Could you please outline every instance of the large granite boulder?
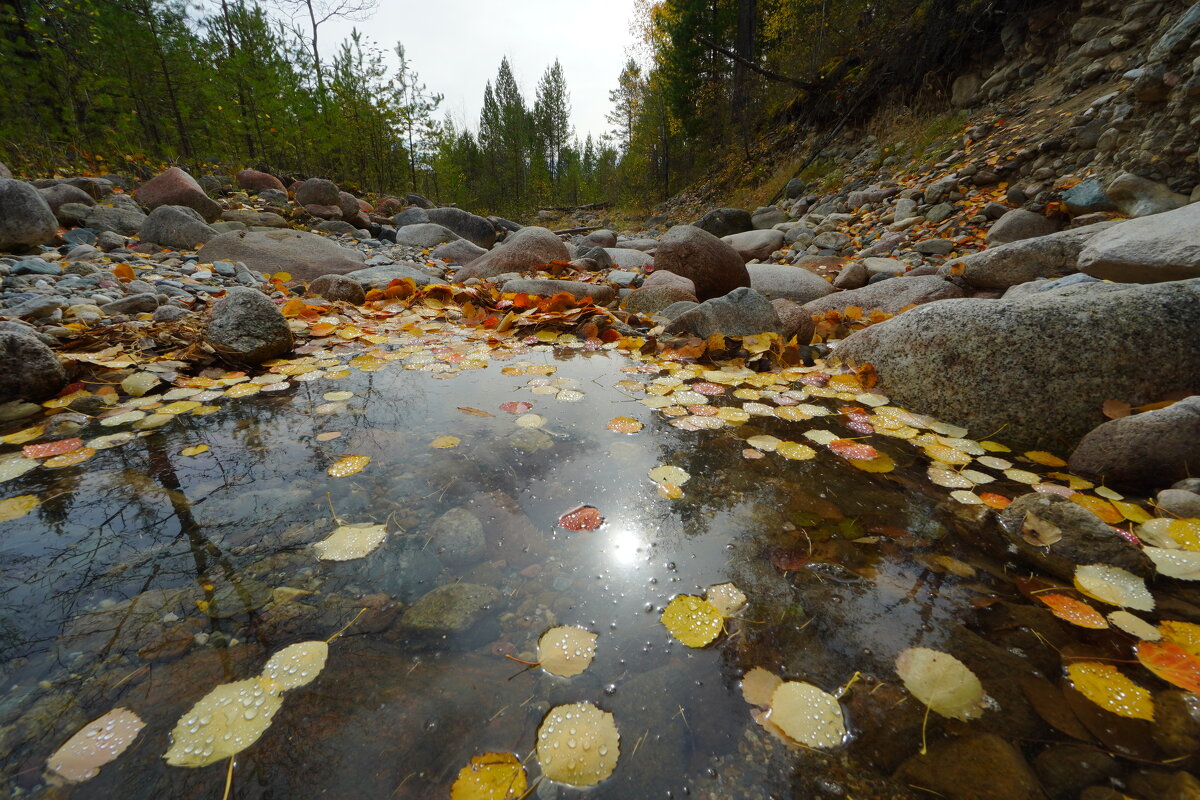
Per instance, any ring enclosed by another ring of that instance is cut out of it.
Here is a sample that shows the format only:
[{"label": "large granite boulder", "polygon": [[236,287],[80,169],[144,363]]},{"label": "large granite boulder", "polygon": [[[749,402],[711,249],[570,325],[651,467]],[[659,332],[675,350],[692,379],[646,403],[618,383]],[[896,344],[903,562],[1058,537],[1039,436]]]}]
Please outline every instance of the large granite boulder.
[{"label": "large granite boulder", "polygon": [[321,275],[308,285],[308,294],[317,295],[334,302],[343,301],[356,305],[360,305],[365,302],[365,292],[363,286],[353,279],[344,275]]},{"label": "large granite boulder", "polygon": [[747,262],[754,260],[764,260],[770,257],[771,253],[781,248],[784,244],[784,233],[778,230],[770,229],[760,229],[726,236],[721,239],[730,245]]},{"label": "large granite boulder", "polygon": [[1105,190],[1108,199],[1124,213],[1132,217],[1141,217],[1162,213],[1183,207],[1190,200],[1187,196],[1175,192],[1165,185],[1130,173],[1122,173],[1109,183]]},{"label": "large granite boulder", "polygon": [[187,206],[197,211],[206,222],[213,222],[220,218],[221,207],[207,195],[198,182],[189,174],[178,167],[171,167],[148,181],[134,192],[134,198],[140,203],[151,210],[162,205]]},{"label": "large granite boulder", "polygon": [[395,236],[396,244],[427,248],[432,248],[444,243],[453,241],[459,238],[454,232],[439,224],[430,222],[407,225],[397,229]]},{"label": "large granite boulder", "polygon": [[246,287],[232,287],[213,307],[205,340],[221,357],[238,364],[257,364],[291,351],[293,339],[286,320],[277,306],[258,289]]},{"label": "large granite boulder", "polygon": [[917,306],[941,300],[964,297],[965,293],[961,287],[938,276],[910,276],[883,280],[855,289],[832,293],[818,299],[805,303],[804,308],[809,315],[822,314],[830,310],[842,311],[851,306],[856,306],[866,312],[878,310],[895,315],[909,306]]},{"label": "large granite boulder", "polygon": [[426,210],[429,221],[440,225],[452,231],[461,237],[485,249],[491,248],[496,243],[496,229],[487,219],[454,207],[443,207]]},{"label": "large granite boulder", "polygon": [[1189,477],[1200,475],[1200,396],[1191,396],[1167,407],[1105,422],[1088,433],[1070,456],[1070,469],[1074,472],[1102,478],[1106,485],[1128,486],[1140,489],[1160,488]]},{"label": "large granite boulder", "polygon": [[663,237],[655,253],[655,268],[669,271],[693,281],[698,299],[705,300],[722,296],[737,288],[750,286],[750,277],[743,259],[730,245],[696,225],[679,225],[671,228]]},{"label": "large granite boulder", "polygon": [[456,238],[435,248],[432,253],[433,258],[442,260],[452,264],[466,266],[485,254],[488,251],[466,239]]},{"label": "large granite boulder", "polygon": [[1057,278],[1077,272],[1080,254],[1091,240],[1103,231],[1112,228],[1118,222],[1107,222],[1062,231],[1035,238],[1021,240],[997,246],[953,260],[942,265],[938,273],[944,277],[957,276],[973,287],[989,289],[1003,289],[1042,278]]},{"label": "large granite boulder", "polygon": [[456,273],[455,282],[462,282],[471,278],[487,278],[510,272],[519,272],[536,269],[554,261],[568,261],[570,257],[565,244],[551,231],[543,227],[527,226],[509,235],[504,242]]},{"label": "large granite boulder", "polygon": [[269,275],[281,271],[289,273],[297,279],[309,281],[326,274],[343,274],[364,268],[364,257],[359,251],[340,246],[328,238],[312,233],[290,230],[238,231],[221,234],[208,241],[197,254],[202,263],[221,261],[241,261],[249,268]]},{"label": "large granite boulder", "polygon": [[429,274],[421,269],[419,265],[413,262],[401,262],[397,263],[355,270],[344,274],[346,278],[356,281],[366,290],[375,289],[385,289],[395,280],[411,279],[417,287],[440,282]]},{"label": "large granite boulder", "polygon": [[198,212],[188,206],[161,205],[154,209],[146,218],[140,227],[138,234],[143,242],[152,242],[168,248],[179,250],[191,250],[217,236],[217,232],[205,222]]},{"label": "large granite boulder", "polygon": [[28,334],[15,332],[10,330],[0,331],[0,403],[20,399],[38,401],[44,400],[57,394],[67,383],[67,375],[62,365],[52,350],[36,338],[32,331]]},{"label": "large granite boulder", "polygon": [[772,264],[749,264],[746,268],[750,277],[750,286],[769,300],[780,298],[791,300],[802,304],[829,295],[835,291],[833,285],[828,281],[805,269],[796,266]]},{"label": "large granite boulder", "polygon": [[734,336],[754,335],[769,332],[782,333],[783,328],[775,309],[767,299],[749,287],[739,287],[723,296],[708,300],[674,318],[666,327],[666,333],[686,333],[705,338],[716,333]]},{"label": "large granite boulder", "polygon": [[268,189],[273,189],[279,191],[286,191],[284,184],[276,177],[268,173],[252,169],[246,169],[238,172],[235,176],[236,183],[241,188],[251,192],[258,192]]},{"label": "large granite boulder", "polygon": [[340,191],[336,184],[327,179],[314,177],[308,179],[296,186],[295,193],[295,201],[304,207],[310,205],[340,208]]},{"label": "large granite boulder", "polygon": [[850,335],[835,351],[843,360],[873,364],[879,376],[879,389],[900,405],[968,428],[973,436],[988,436],[1001,429],[1008,443],[1066,452],[1105,419],[1101,410],[1105,400],[1118,399],[1137,405],[1155,401],[1174,392],[1200,392],[1200,278],[1187,281],[1130,287],[1096,282],[1036,293],[1012,300],[953,299],[928,304]]},{"label": "large granite boulder", "polygon": [[1151,283],[1200,277],[1200,203],[1194,203],[1178,209],[1115,224],[1089,240],[1078,256],[1078,266],[1081,271],[1098,278],[1127,283]]},{"label": "large granite boulder", "polygon": [[755,229],[750,213],[744,209],[723,208],[709,211],[698,220],[691,224],[718,237],[749,231]]},{"label": "large granite boulder", "polygon": [[988,231],[987,240],[989,244],[1001,244],[1043,236],[1056,232],[1059,226],[1056,222],[1042,215],[1023,209],[1012,209],[999,218]]},{"label": "large granite boulder", "polygon": [[46,200],[52,211],[57,216],[60,207],[68,203],[75,203],[93,207],[97,202],[89,193],[78,187],[65,183],[58,183],[52,186],[46,187],[38,190]]},{"label": "large granite boulder", "polygon": [[28,248],[51,241],[57,233],[58,223],[54,213],[44,197],[30,184],[9,178],[0,178],[0,251],[11,251]]}]

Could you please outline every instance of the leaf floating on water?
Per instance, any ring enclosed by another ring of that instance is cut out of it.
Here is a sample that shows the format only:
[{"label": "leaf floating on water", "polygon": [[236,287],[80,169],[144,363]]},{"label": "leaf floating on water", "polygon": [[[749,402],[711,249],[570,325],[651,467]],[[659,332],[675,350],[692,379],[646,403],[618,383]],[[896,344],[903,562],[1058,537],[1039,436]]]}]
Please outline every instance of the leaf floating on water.
[{"label": "leaf floating on water", "polygon": [[1111,625],[1139,639],[1149,641],[1157,641],[1162,639],[1163,635],[1159,629],[1137,616],[1125,610],[1117,610],[1108,614],[1107,618]]},{"label": "leaf floating on water", "polygon": [[83,447],[83,441],[78,438],[70,438],[41,444],[27,445],[22,448],[22,452],[25,457],[38,459],[58,456]]},{"label": "leaf floating on water", "polygon": [[282,696],[266,690],[259,678],[255,677],[217,686],[180,718],[171,734],[172,744],[163,758],[172,766],[201,767],[232,757],[257,741],[271,724],[273,717],[282,705]]},{"label": "leaf floating on water", "polygon": [[51,771],[67,781],[76,782],[87,780],[98,774],[100,768],[120,756],[136,738],[145,724],[135,713],[125,708],[115,708],[82,728],[54,752],[46,762]]},{"label": "leaf floating on water", "polygon": [[629,417],[616,417],[607,423],[607,428],[612,431],[625,434],[633,434],[643,430],[643,424],[635,418]]},{"label": "leaf floating on water", "polygon": [[327,473],[331,476],[337,478],[346,477],[358,473],[368,465],[371,457],[363,455],[349,455],[341,458],[336,461],[327,469]]},{"label": "leaf floating on water", "polygon": [[1169,549],[1154,547],[1144,547],[1143,551],[1155,565],[1157,572],[1161,575],[1181,580],[1200,580],[1200,552],[1178,549]]},{"label": "leaf floating on water", "polygon": [[508,401],[500,405],[501,410],[511,414],[522,414],[528,411],[533,407],[532,404],[524,401]]},{"label": "leaf floating on water", "polygon": [[0,442],[13,445],[24,444],[40,437],[45,434],[45,425],[39,425],[8,434],[0,437]]},{"label": "leaf floating on water", "polygon": [[539,428],[543,426],[546,420],[542,415],[532,414],[525,414],[517,418],[514,422],[519,426],[529,428]]},{"label": "leaf floating on water", "polygon": [[893,471],[895,468],[895,463],[893,459],[885,453],[879,453],[876,457],[869,459],[860,459],[852,458],[846,460],[855,468],[868,473],[884,473]]},{"label": "leaf floating on water", "polygon": [[1067,667],[1068,676],[1075,689],[1087,699],[1101,708],[1123,717],[1153,721],[1153,701],[1150,692],[1136,684],[1112,665],[1098,662],[1075,662]]},{"label": "leaf floating on water", "polygon": [[299,688],[312,682],[324,668],[329,650],[327,642],[317,640],[296,643],[288,646],[272,655],[263,668],[261,676],[273,682],[272,691],[277,692]]},{"label": "leaf floating on water", "polygon": [[1030,511],[1025,514],[1022,529],[1022,538],[1031,545],[1042,547],[1047,547],[1061,540],[1063,535],[1060,527]]},{"label": "leaf floating on water", "polygon": [[1041,465],[1051,467],[1062,467],[1067,466],[1067,462],[1060,458],[1046,451],[1029,451],[1023,454],[1027,459]]},{"label": "leaf floating on water", "polygon": [[35,459],[28,458],[19,453],[11,453],[0,456],[0,483],[19,476],[39,466],[40,462]]},{"label": "leaf floating on water", "polygon": [[91,458],[96,452],[95,448],[83,447],[71,451],[62,455],[49,458],[42,462],[43,466],[50,469],[67,467],[79,464]]},{"label": "leaf floating on water", "polygon": [[342,525],[335,529],[329,536],[313,545],[319,559],[331,561],[347,561],[364,557],[377,548],[387,538],[386,526],[382,524],[359,523],[348,525]]},{"label": "leaf floating on water", "polygon": [[472,757],[468,765],[461,769],[452,787],[450,800],[517,800],[525,795],[527,788],[527,777],[520,761],[512,753],[487,753]]},{"label": "leaf floating on water", "polygon": [[844,458],[854,460],[870,460],[879,456],[879,452],[873,446],[850,439],[842,439],[831,440],[827,445],[829,450]]},{"label": "leaf floating on water", "polygon": [[721,615],[726,617],[734,615],[746,607],[748,600],[745,594],[732,583],[728,582],[722,584],[714,585],[707,590],[705,598]]},{"label": "leaf floating on water", "polygon": [[764,434],[752,436],[746,439],[746,444],[755,449],[764,452],[774,452],[782,442],[777,438],[773,436]]},{"label": "leaf floating on water", "polygon": [[1109,627],[1105,617],[1089,605],[1066,595],[1060,594],[1037,594],[1037,599],[1046,605],[1056,617],[1075,625],[1086,628],[1095,629],[1104,629]]},{"label": "leaf floating on water", "polygon": [[458,446],[461,441],[458,437],[448,435],[435,438],[435,439],[430,442],[430,447],[437,449],[450,449]]},{"label": "leaf floating on water", "polygon": [[900,653],[896,661],[896,670],[907,688],[917,699],[942,716],[966,721],[982,715],[984,697],[983,688],[975,674],[959,660],[950,654],[926,648],[917,647],[907,649]]},{"label": "leaf floating on water", "polygon": [[595,657],[597,634],[575,626],[559,626],[550,629],[543,634],[539,641],[538,650],[538,662],[544,670],[560,677],[572,677],[585,671]]},{"label": "leaf floating on water", "polygon": [[323,400],[330,402],[340,402],[348,400],[354,397],[354,393],[350,391],[331,391],[323,394]]},{"label": "leaf floating on water", "polygon": [[1140,663],[1163,680],[1187,691],[1200,693],[1200,659],[1173,642],[1162,642],[1142,641],[1135,646],[1135,653]]},{"label": "leaf floating on water", "polygon": [[494,415],[489,412],[484,411],[480,409],[469,407],[456,407],[461,412],[474,416],[488,418],[494,417]]},{"label": "leaf floating on water", "polygon": [[834,696],[806,682],[787,681],[780,684],[775,690],[771,698],[769,719],[790,738],[806,746],[821,748],[832,748],[842,744],[847,735],[841,705]]},{"label": "leaf floating on water", "polygon": [[206,444],[197,445],[188,447],[181,450],[180,454],[184,456],[193,456],[201,454],[209,450],[210,446]]},{"label": "leaf floating on water", "polygon": [[984,504],[994,509],[1001,510],[1008,507],[1011,503],[1011,499],[993,492],[983,492],[978,495]]},{"label": "leaf floating on water", "polygon": [[756,666],[746,673],[742,682],[742,691],[743,697],[747,703],[765,708],[770,706],[772,697],[775,691],[783,682],[782,678],[767,670]]},{"label": "leaf floating on water", "polygon": [[0,500],[0,523],[18,519],[28,514],[40,505],[40,499],[34,495],[21,495]]},{"label": "leaf floating on water", "polygon": [[667,465],[661,465],[650,470],[649,475],[650,479],[656,483],[676,487],[680,487],[690,479],[690,474],[678,467]]},{"label": "leaf floating on water", "polygon": [[590,703],[582,702],[553,708],[547,715],[538,731],[536,753],[544,775],[548,780],[580,787],[593,786],[610,776],[615,769],[619,754],[620,737],[612,714],[601,710]]},{"label": "leaf floating on water", "polygon": [[315,440],[322,442],[329,441],[341,437],[342,433],[338,431],[329,431],[327,432],[323,432],[315,436]]},{"label": "leaf floating on water", "polygon": [[595,507],[588,505],[583,505],[562,515],[557,522],[558,526],[566,530],[577,531],[598,529],[605,519]]},{"label": "leaf floating on water", "polygon": [[1143,611],[1152,611],[1156,604],[1141,578],[1121,568],[1097,564],[1076,567],[1074,582],[1077,589],[1089,597],[1113,605]]},{"label": "leaf floating on water", "polygon": [[[1200,625],[1181,621],[1169,620],[1163,620],[1159,625],[1157,630],[1161,633],[1161,637],[1177,645],[1193,655],[1200,657]],[[1142,637],[1152,641],[1149,637]]]},{"label": "leaf floating on water", "polygon": [[661,618],[662,623],[675,638],[687,646],[699,648],[708,645],[720,635],[724,624],[723,616],[713,604],[702,598],[690,595],[679,595],[672,599],[663,612]]}]

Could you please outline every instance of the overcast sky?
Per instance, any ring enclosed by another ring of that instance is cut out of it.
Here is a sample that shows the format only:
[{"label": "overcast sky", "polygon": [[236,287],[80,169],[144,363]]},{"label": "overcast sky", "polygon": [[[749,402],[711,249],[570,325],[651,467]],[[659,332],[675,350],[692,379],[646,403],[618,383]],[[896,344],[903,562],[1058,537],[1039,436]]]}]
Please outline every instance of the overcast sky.
[{"label": "overcast sky", "polygon": [[329,60],[354,26],[390,54],[390,64],[396,64],[392,51],[397,41],[402,42],[411,63],[429,90],[445,95],[437,116],[441,119],[448,110],[456,120],[476,129],[485,84],[494,78],[502,57],[507,56],[528,104],[532,104],[538,80],[556,58],[561,62],[570,93],[573,123],[581,140],[590,132],[598,137],[610,128],[604,117],[609,111],[608,92],[614,88],[634,38],[631,28],[635,0],[510,0],[500,3],[471,0],[380,0],[379,8],[369,20],[356,22],[334,19],[319,28],[323,60]]}]

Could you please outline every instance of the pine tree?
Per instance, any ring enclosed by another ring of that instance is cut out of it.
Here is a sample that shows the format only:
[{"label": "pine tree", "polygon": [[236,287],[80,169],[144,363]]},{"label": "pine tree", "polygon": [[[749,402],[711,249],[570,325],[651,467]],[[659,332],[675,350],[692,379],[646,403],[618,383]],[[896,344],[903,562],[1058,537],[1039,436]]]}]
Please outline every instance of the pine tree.
[{"label": "pine tree", "polygon": [[534,132],[554,187],[556,198],[563,175],[562,159],[572,135],[570,120],[570,100],[565,78],[560,62],[556,60],[546,71],[538,85],[533,115]]},{"label": "pine tree", "polygon": [[634,131],[641,105],[644,86],[640,67],[633,58],[629,58],[618,79],[618,87],[609,93],[609,99],[614,108],[605,118],[616,127],[615,133],[624,151],[628,151],[632,142]]}]

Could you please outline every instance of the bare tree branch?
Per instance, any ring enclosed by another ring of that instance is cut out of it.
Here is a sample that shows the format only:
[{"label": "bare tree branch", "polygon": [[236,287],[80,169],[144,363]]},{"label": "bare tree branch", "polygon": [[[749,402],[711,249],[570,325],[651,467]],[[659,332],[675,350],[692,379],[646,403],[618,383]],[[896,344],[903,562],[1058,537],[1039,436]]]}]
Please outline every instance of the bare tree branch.
[{"label": "bare tree branch", "polygon": [[771,80],[784,83],[802,89],[811,89],[813,84],[766,69],[734,52],[717,44],[706,37],[697,35],[696,39],[699,43],[720,54]]}]

